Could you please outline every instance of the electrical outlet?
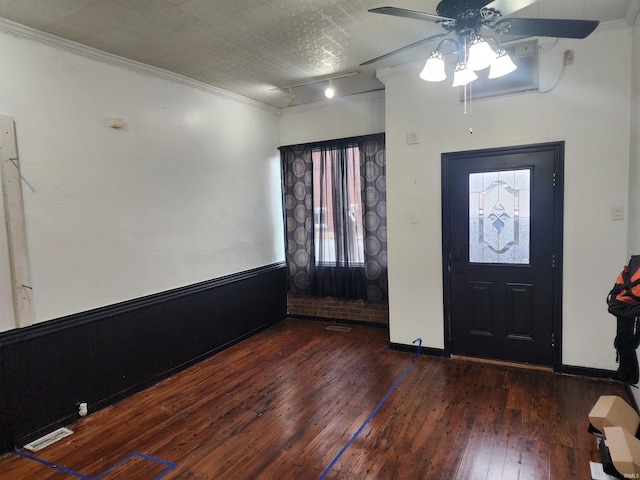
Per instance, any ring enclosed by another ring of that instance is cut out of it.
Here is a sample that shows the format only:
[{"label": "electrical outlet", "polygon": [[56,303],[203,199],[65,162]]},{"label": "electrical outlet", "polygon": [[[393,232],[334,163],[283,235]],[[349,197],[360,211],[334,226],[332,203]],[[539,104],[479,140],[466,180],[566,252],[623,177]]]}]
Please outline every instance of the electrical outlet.
[{"label": "electrical outlet", "polygon": [[564,65],[572,65],[574,62],[574,51],[572,50],[566,50],[564,53]]}]

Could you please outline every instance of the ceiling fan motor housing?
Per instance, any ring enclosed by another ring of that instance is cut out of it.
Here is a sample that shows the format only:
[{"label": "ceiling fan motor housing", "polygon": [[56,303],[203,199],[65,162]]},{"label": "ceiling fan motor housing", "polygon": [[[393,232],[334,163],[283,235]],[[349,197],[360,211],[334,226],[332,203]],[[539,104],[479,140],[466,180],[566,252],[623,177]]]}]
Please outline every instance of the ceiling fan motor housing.
[{"label": "ceiling fan motor housing", "polygon": [[463,37],[479,34],[483,26],[487,26],[491,29],[490,24],[502,16],[500,12],[492,8],[486,8],[487,4],[491,3],[491,0],[442,0],[438,5],[436,11],[438,16],[450,18],[447,20],[439,22],[444,29],[448,31],[455,31],[458,36]]}]

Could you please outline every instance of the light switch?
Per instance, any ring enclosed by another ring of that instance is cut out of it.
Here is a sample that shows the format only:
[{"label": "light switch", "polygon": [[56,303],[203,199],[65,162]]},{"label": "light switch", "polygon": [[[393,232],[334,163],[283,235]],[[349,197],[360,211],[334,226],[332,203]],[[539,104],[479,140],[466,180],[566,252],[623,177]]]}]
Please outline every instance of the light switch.
[{"label": "light switch", "polygon": [[411,224],[418,224],[418,212],[416,211],[412,211],[411,214]]},{"label": "light switch", "polygon": [[612,206],[612,220],[623,220],[624,218],[624,206],[620,205],[616,206]]}]

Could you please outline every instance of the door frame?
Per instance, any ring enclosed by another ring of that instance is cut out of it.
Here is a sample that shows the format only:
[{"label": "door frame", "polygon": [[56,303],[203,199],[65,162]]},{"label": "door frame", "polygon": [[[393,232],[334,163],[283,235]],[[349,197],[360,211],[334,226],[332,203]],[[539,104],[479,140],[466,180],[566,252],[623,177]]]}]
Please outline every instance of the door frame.
[{"label": "door frame", "polygon": [[552,329],[553,332],[552,363],[553,371],[560,371],[562,363],[562,296],[564,191],[564,141],[554,142],[443,153],[441,157],[442,255],[443,300],[444,304],[444,355],[450,358],[452,349],[451,314],[451,293],[449,265],[451,255],[450,244],[451,233],[450,232],[451,224],[449,199],[450,195],[450,165],[452,161],[458,161],[473,158],[532,152],[549,151],[553,152],[554,172],[553,215],[552,238],[554,255],[553,282]]}]

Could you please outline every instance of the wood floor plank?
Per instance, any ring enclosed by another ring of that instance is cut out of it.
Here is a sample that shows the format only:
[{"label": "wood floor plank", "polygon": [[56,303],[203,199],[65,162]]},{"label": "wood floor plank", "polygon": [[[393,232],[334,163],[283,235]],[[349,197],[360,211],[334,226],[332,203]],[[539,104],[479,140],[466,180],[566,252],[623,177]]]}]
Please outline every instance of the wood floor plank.
[{"label": "wood floor plank", "polygon": [[500,420],[505,407],[507,394],[506,390],[500,387],[489,387],[485,386],[482,390],[482,410],[486,412],[484,416],[474,422],[463,457],[458,464],[457,478],[484,480],[487,475],[491,456],[492,442],[497,430],[497,424]]},{"label": "wood floor plank", "polygon": [[[413,359],[413,355],[388,350],[388,331],[378,328],[354,327],[348,332],[327,331],[324,323],[287,320],[178,374],[70,426],[75,433],[38,453],[37,457],[94,478],[135,452],[178,464],[163,479],[297,480],[318,478],[366,420]],[[588,433],[588,412],[601,394],[618,395],[632,402],[626,389],[620,383],[482,363],[421,356],[325,477],[340,480],[386,479],[535,480],[589,478],[589,460],[599,461],[594,437]],[[11,453],[0,457],[0,480],[69,480],[69,475]],[[104,478],[155,479],[163,467],[138,457],[130,460]]]},{"label": "wood floor plank", "polygon": [[548,442],[525,438],[523,442],[523,448],[521,458],[520,479],[529,479],[550,478],[550,450]]}]

